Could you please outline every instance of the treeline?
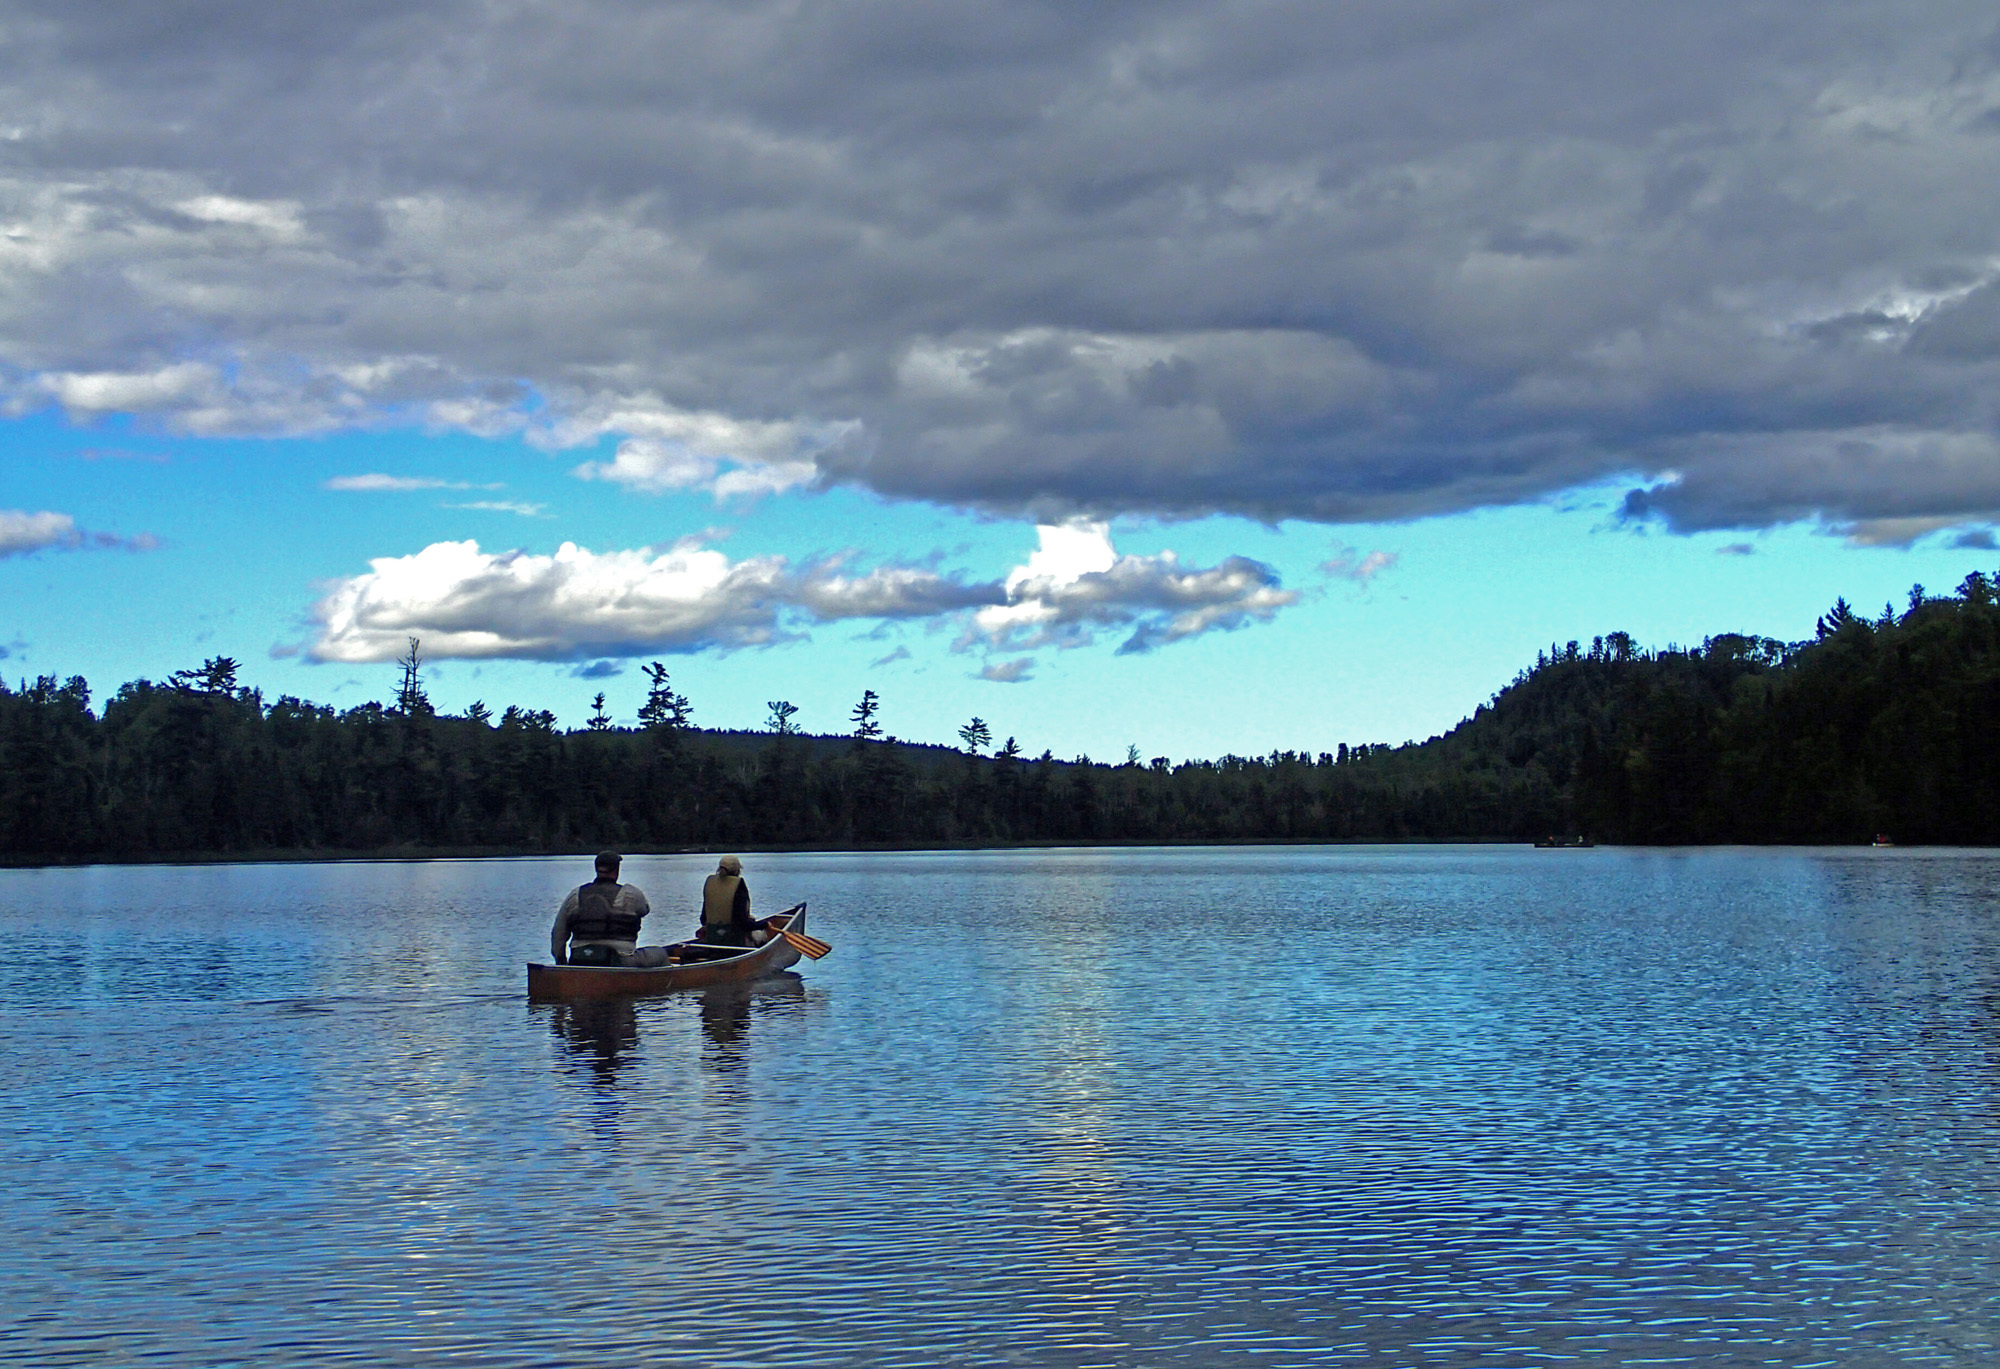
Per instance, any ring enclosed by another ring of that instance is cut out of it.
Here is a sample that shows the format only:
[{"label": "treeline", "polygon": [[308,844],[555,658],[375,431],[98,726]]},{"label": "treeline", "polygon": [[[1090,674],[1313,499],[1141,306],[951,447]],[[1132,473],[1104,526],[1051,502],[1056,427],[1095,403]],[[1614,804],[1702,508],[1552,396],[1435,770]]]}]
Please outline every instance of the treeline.
[{"label": "treeline", "polygon": [[712,732],[669,726],[559,730],[549,713],[508,708],[501,716],[448,716],[371,704],[341,712],[288,697],[267,704],[257,693],[196,677],[127,684],[94,716],[86,682],[45,678],[0,695],[0,850],[15,860],[279,852],[650,850],[701,847],[973,845],[1020,842],[1107,842],[1435,835],[1472,819],[1489,828],[1511,808],[1505,798],[1426,783],[1403,794],[1364,763],[1290,753],[1178,765],[1108,765],[1007,751],[984,756],[882,739]]},{"label": "treeline", "polygon": [[437,715],[424,697],[413,648],[394,704],[336,710],[236,686],[234,661],[219,657],[161,683],[132,681],[94,713],[86,681],[48,677],[0,691],[0,854],[17,861],[273,852],[490,851],[1034,843],[1589,837],[1603,842],[1859,842],[1885,832],[1901,842],[2000,844],[2000,610],[1991,581],[1976,573],[1946,599],[1913,590],[1907,610],[1868,619],[1839,601],[1803,643],[1721,634],[1693,648],[1641,649],[1623,632],[1555,647],[1452,732],[1417,745],[1348,747],[1170,764],[1026,758],[1010,738],[994,755],[980,720],[962,730],[967,752],[885,740],[865,695],[853,737],[798,736],[776,703],[770,735],[700,731],[658,662],[640,729],[617,729],[599,712],[589,728],[564,732],[542,711]]},{"label": "treeline", "polygon": [[1974,572],[1948,597],[1929,596],[1915,585],[1901,614],[1889,605],[1872,620],[1839,599],[1804,642],[1721,634],[1697,647],[1642,651],[1623,632],[1554,649],[1451,734],[1383,757],[1382,769],[1407,786],[1458,779],[1479,791],[1507,776],[1530,775],[1530,791],[1554,795],[1559,818],[1547,833],[1644,844],[1751,843],[1843,844],[1887,836],[1904,844],[2000,845],[2000,611],[1992,578]]}]

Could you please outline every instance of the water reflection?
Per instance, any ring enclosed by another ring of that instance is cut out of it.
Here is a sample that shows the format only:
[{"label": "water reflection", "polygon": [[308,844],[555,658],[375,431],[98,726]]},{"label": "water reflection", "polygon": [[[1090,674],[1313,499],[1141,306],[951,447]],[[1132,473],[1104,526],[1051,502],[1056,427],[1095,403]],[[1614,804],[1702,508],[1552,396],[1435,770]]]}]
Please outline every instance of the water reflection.
[{"label": "water reflection", "polygon": [[716,985],[700,993],[699,1016],[704,1042],[702,1061],[704,1067],[720,1074],[743,1071],[748,1061],[748,1034],[754,1006],[785,1000],[803,1000],[806,992],[802,977],[787,971],[749,984]]},{"label": "water reflection", "polygon": [[701,1029],[707,1046],[703,1053],[703,1064],[719,1072],[734,1072],[742,1069],[745,1063],[744,1048],[750,1017],[750,996],[740,985],[724,988],[713,988],[703,992],[699,1008]]},{"label": "water reflection", "polygon": [[620,1071],[630,1066],[637,1058],[639,1038],[637,1014],[632,1000],[608,1000],[592,1002],[559,1002],[549,1006],[551,1032],[570,1059],[589,1070],[596,1085],[608,1091],[616,1085]]}]

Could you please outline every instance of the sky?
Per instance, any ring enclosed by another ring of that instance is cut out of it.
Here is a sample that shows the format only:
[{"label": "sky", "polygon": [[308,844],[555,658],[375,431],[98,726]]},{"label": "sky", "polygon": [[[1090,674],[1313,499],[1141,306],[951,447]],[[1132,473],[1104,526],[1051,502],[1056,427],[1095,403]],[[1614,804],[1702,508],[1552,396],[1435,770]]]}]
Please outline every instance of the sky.
[{"label": "sky", "polygon": [[2000,563],[2000,15],[1975,3],[1201,3],[363,1],[331,8],[203,0],[0,3],[0,677],[84,674],[98,693],[231,655],[246,685],[344,707],[391,696],[411,636],[440,711],[521,704],[580,726],[595,696],[630,723],[657,658],[704,727],[757,727],[785,699],[806,731],[843,732],[864,688],[893,736],[947,744],[973,715],[1032,754],[1189,758],[1422,738],[1455,725],[1551,644],[1621,629],[1656,647],[1731,630],[1798,640],[1838,595],[1871,611]]}]

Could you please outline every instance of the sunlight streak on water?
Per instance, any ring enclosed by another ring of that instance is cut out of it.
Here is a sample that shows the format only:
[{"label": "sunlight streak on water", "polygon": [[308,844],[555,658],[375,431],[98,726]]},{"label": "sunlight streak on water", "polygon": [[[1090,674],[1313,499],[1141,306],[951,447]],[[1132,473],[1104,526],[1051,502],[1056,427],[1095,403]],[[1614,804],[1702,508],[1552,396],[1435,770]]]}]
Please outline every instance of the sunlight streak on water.
[{"label": "sunlight streak on water", "polygon": [[[425,1364],[1100,1365],[1986,1364],[2000,1336],[2000,862],[1985,853],[1528,851],[1502,848],[1263,849],[756,856],[747,871],[763,907],[805,898],[836,955],[761,985],[614,1005],[527,1005],[519,980],[577,863],[529,861],[0,872],[0,992],[9,1011],[0,1111],[14,1183],[0,1230],[0,1355],[19,1365]],[[632,859],[657,908],[691,907],[706,857]]]}]

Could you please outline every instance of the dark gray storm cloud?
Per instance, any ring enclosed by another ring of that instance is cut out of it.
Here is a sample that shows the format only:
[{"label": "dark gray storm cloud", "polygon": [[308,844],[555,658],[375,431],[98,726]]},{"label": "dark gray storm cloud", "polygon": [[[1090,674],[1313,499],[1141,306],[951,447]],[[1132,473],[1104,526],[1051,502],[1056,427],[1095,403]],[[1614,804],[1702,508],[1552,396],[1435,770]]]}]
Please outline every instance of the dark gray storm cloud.
[{"label": "dark gray storm cloud", "polygon": [[0,4],[0,378],[14,407],[138,413],[195,432],[289,432],[397,422],[438,423],[583,449],[578,474],[653,490],[703,485],[728,494],[842,480],[903,496],[1055,517],[1130,512],[1348,520],[1414,516],[1519,500],[1616,476],[1644,491],[1629,509],[1692,530],[1816,517],[1875,539],[2000,517],[2000,27],[1991,5],[1932,0],[1606,5],[1578,0],[1304,3],[717,3],[54,3]]}]

